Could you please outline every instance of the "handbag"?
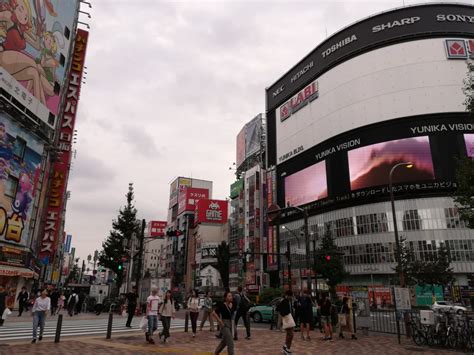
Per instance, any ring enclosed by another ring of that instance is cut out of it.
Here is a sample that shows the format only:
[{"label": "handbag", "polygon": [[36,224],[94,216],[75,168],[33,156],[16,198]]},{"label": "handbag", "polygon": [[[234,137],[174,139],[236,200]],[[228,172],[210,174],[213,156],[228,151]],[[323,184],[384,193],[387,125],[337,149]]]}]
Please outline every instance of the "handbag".
[{"label": "handbag", "polygon": [[11,311],[9,308],[5,308],[4,313],[3,311],[2,318],[0,319],[6,320],[9,315],[11,315],[12,312]]},{"label": "handbag", "polygon": [[341,327],[343,327],[347,326],[347,319],[345,314],[339,314],[339,323]]},{"label": "handbag", "polygon": [[296,325],[291,313],[288,314],[282,317],[282,327],[283,329],[287,329],[295,327]]},{"label": "handbag", "polygon": [[146,332],[148,327],[148,320],[146,316],[143,316],[139,324],[139,327],[141,330]]}]

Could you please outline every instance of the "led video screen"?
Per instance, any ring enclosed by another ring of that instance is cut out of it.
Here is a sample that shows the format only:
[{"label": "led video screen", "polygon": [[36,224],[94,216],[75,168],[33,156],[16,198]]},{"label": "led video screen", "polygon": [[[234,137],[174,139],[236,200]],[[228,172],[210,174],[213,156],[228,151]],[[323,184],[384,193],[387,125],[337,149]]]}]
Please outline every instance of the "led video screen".
[{"label": "led video screen", "polygon": [[285,178],[285,205],[298,206],[304,204],[327,197],[326,165],[324,160],[315,164]]},{"label": "led video screen", "polygon": [[465,143],[466,147],[467,156],[473,158],[474,158],[474,134],[464,134]]},{"label": "led video screen", "polygon": [[350,177],[351,190],[356,190],[375,186],[386,185],[389,183],[389,174],[392,167],[396,164],[404,162],[411,162],[415,165],[410,169],[404,168],[398,168],[393,174],[393,183],[429,180],[435,178],[429,140],[428,136],[410,138],[395,140],[371,145],[355,149],[348,152],[348,156]]}]

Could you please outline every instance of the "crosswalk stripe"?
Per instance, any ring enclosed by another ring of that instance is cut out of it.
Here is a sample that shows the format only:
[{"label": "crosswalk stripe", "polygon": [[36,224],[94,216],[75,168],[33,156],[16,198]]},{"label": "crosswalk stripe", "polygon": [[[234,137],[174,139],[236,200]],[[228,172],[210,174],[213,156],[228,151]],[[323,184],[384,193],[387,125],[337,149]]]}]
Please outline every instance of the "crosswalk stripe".
[{"label": "crosswalk stripe", "polygon": [[[101,321],[85,324],[78,324],[75,322],[67,324],[63,324],[61,331],[61,336],[101,335],[105,335],[107,331],[107,322]],[[0,328],[0,341],[30,339],[32,338],[32,323],[22,323],[21,325],[17,324],[11,327],[4,327]],[[116,323],[112,325],[112,334],[117,333],[135,332],[140,331],[139,326],[139,321],[136,322],[132,322],[132,328],[126,328],[122,322],[120,324]],[[50,324],[45,326],[43,336],[43,338],[51,338],[55,336],[56,328],[56,324]],[[184,320],[173,320],[170,328],[175,329],[184,328]],[[158,329],[162,329],[159,323]]]}]

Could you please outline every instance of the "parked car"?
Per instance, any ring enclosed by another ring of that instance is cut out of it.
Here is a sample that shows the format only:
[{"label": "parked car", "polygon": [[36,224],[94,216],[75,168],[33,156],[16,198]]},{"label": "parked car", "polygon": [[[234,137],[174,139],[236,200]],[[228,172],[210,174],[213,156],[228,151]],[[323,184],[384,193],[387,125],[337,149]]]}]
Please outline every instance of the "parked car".
[{"label": "parked car", "polygon": [[253,320],[254,322],[259,323],[265,321],[271,321],[274,308],[275,308],[282,299],[283,298],[280,297],[273,299],[270,303],[266,304],[258,305],[254,306],[249,309],[249,315]]},{"label": "parked car", "polygon": [[[257,323],[264,322],[270,322],[272,318],[272,314],[277,314],[275,309],[278,304],[283,298],[279,297],[274,299],[268,304],[258,305],[254,306],[249,309],[249,315],[253,320],[253,321]],[[313,305],[313,318],[316,319],[317,315],[317,307]]]},{"label": "parked car", "polygon": [[459,314],[463,314],[462,313],[467,311],[467,308],[463,306],[458,304],[454,304],[450,302],[444,301],[436,301],[430,308],[434,311],[453,311]]}]

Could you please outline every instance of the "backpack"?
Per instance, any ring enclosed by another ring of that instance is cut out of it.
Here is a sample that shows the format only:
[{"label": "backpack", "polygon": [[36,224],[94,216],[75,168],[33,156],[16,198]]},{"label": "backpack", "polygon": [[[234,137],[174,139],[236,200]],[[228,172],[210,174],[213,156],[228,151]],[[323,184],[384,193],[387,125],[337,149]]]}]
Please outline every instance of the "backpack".
[{"label": "backpack", "polygon": [[246,312],[251,308],[251,303],[249,299],[246,295],[241,295],[239,308],[243,311]]}]

